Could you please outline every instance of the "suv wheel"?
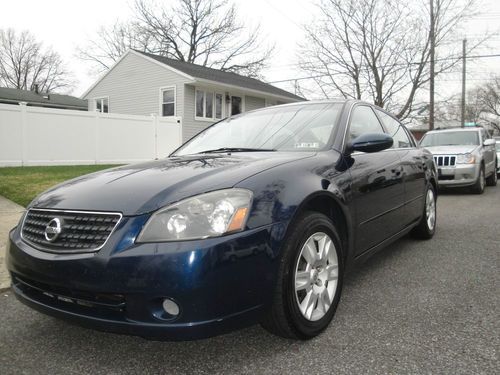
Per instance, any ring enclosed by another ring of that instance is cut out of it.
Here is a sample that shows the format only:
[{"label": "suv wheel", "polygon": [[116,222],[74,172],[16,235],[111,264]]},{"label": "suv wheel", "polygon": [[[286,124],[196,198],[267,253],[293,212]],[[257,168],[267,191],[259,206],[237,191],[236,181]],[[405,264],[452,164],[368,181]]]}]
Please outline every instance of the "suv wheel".
[{"label": "suv wheel", "polygon": [[341,242],[335,227],[329,218],[322,214],[313,212],[307,212],[298,219],[288,231],[289,236],[285,242],[272,307],[261,323],[266,330],[283,337],[306,340],[312,338],[320,333],[328,326],[334,315],[340,299],[343,276],[343,261],[341,247]]},{"label": "suv wheel", "polygon": [[484,191],[486,183],[484,165],[482,165],[480,171],[478,178],[476,182],[472,188],[472,191],[477,194],[482,194]]},{"label": "suv wheel", "polygon": [[496,186],[497,184],[497,178],[498,180],[497,171],[497,166],[498,160],[496,164],[495,162],[495,166],[493,172],[486,180],[487,185],[490,186]]}]

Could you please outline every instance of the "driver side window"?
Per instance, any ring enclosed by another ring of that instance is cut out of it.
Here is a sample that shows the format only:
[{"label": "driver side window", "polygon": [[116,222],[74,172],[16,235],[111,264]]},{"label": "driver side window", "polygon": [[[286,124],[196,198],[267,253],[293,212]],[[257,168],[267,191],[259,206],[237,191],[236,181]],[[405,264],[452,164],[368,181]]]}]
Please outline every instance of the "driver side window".
[{"label": "driver side window", "polygon": [[351,118],[349,129],[349,142],[363,134],[370,133],[385,133],[378,119],[372,109],[368,106],[363,105],[355,107],[352,113]]}]

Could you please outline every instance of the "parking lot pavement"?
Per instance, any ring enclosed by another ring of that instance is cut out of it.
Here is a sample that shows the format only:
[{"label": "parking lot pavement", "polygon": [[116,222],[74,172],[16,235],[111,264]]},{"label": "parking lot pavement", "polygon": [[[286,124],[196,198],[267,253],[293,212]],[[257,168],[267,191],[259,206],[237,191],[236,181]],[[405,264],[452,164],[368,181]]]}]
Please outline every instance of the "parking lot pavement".
[{"label": "parking lot pavement", "polygon": [[257,326],[230,334],[196,342],[153,342],[138,338],[102,333],[77,327],[37,313],[17,302],[10,291],[0,294],[0,373],[75,374],[171,373],[288,374],[369,374],[430,374],[499,374],[498,350],[500,346],[498,269],[500,249],[500,187],[487,189],[483,196],[455,193],[442,194],[438,201],[438,230],[433,240],[421,242],[408,238],[402,239],[347,276],[342,299],[332,324],[322,335],[308,342],[295,342],[272,336]]}]

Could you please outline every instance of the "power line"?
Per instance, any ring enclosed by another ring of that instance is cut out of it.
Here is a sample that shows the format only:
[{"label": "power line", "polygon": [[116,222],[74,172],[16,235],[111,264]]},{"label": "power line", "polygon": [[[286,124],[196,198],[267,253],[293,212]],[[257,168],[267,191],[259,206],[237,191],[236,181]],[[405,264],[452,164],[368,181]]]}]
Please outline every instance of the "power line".
[{"label": "power line", "polygon": [[[270,84],[281,83],[287,82],[304,80],[308,79],[321,78],[331,76],[330,74],[323,74],[319,75],[313,76],[294,78],[274,81],[267,82]],[[472,55],[468,55],[465,57],[467,60],[474,59],[487,58],[500,57],[500,53],[496,54]],[[458,61],[458,60],[462,59],[462,56],[458,57],[450,57],[446,58],[436,59],[433,61],[447,61],[454,60]],[[415,65],[421,64],[417,62],[411,62],[406,64],[400,63],[402,64],[393,64],[385,66],[378,66],[381,68],[392,66]]]}]

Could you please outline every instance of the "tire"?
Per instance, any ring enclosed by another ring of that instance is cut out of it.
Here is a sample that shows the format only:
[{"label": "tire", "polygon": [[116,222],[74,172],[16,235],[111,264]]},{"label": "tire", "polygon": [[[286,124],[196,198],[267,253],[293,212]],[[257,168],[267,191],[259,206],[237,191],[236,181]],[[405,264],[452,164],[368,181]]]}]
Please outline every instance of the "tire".
[{"label": "tire", "polygon": [[476,194],[483,194],[485,189],[486,183],[485,174],[485,170],[484,165],[482,165],[480,171],[478,178],[472,188],[472,192]]},{"label": "tire", "polygon": [[498,177],[497,174],[497,163],[496,163],[492,174],[486,179],[486,182],[487,186],[496,186],[497,184]]},{"label": "tire", "polygon": [[434,188],[430,183],[426,191],[424,207],[422,217],[419,223],[412,231],[412,236],[416,238],[423,239],[431,239],[434,235],[436,230],[437,216],[436,193]]},{"label": "tire", "polygon": [[[274,334],[287,338],[306,340],[316,336],[326,329],[333,317],[340,299],[344,273],[344,265],[340,238],[334,225],[328,217],[322,214],[314,212],[305,212],[292,225],[288,231],[288,236],[283,246],[277,282],[271,307],[261,323],[264,328]],[[316,265],[312,267],[311,255],[320,258],[321,249],[330,249],[322,253],[329,255],[321,260],[316,258]],[[332,246],[327,246],[330,239]],[[307,251],[313,247],[313,252]]]}]

